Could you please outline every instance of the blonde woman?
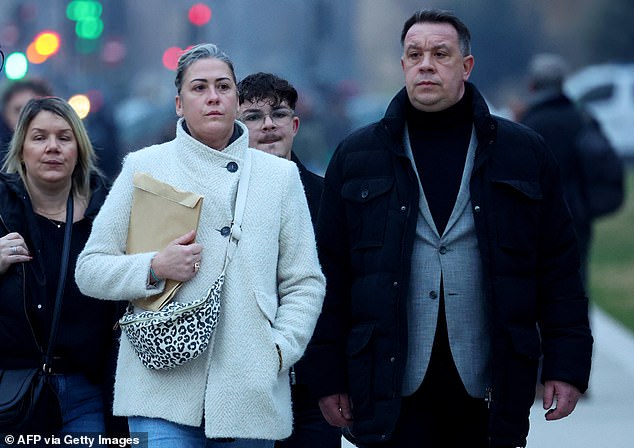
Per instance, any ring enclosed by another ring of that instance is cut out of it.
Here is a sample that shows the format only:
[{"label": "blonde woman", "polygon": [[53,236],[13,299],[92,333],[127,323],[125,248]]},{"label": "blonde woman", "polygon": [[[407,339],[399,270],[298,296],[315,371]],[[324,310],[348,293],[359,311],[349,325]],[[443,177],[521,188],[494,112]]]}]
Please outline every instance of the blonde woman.
[{"label": "blonde woman", "polygon": [[[52,97],[30,99],[21,112],[0,178],[0,265],[0,369],[42,368],[43,355],[50,343],[49,338],[59,276],[65,228],[72,225],[67,277],[61,300],[61,313],[57,332],[52,348],[53,362],[48,364],[50,386],[57,397],[62,414],[61,426],[51,426],[54,420],[52,408],[44,410],[34,417],[27,432],[48,431],[104,433],[106,408],[105,399],[112,386],[107,386],[109,353],[113,348],[112,328],[115,321],[116,304],[85,297],[78,289],[73,277],[75,262],[89,235],[93,221],[107,193],[105,185],[95,166],[95,154],[83,124],[71,106],[63,99]],[[71,221],[67,221],[67,206],[69,195],[73,198]]]}]

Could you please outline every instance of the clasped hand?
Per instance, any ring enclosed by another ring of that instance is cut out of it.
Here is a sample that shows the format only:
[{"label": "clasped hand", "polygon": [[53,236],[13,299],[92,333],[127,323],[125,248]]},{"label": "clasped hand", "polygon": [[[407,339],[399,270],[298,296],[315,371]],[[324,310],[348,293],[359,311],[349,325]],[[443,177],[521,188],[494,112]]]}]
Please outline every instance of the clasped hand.
[{"label": "clasped hand", "polygon": [[193,230],[170,242],[163,250],[158,252],[152,260],[151,267],[155,275],[162,279],[169,279],[184,282],[189,280],[197,274],[202,258],[202,245],[195,242],[196,232]]}]

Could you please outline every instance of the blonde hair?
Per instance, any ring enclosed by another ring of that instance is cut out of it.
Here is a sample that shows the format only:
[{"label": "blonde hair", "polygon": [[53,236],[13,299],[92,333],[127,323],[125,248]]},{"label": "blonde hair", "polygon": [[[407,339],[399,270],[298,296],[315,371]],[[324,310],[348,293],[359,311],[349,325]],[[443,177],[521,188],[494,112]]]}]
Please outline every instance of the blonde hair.
[{"label": "blonde hair", "polygon": [[23,148],[28,128],[33,119],[42,111],[48,111],[63,118],[70,126],[77,142],[77,164],[72,174],[72,183],[71,190],[74,194],[86,198],[90,197],[90,178],[92,173],[102,175],[96,164],[97,158],[84,124],[70,104],[60,97],[42,97],[32,99],[27,102],[20,114],[17,125],[9,146],[7,154],[3,163],[2,170],[8,173],[18,173],[26,185],[26,175],[22,161],[23,155]]}]

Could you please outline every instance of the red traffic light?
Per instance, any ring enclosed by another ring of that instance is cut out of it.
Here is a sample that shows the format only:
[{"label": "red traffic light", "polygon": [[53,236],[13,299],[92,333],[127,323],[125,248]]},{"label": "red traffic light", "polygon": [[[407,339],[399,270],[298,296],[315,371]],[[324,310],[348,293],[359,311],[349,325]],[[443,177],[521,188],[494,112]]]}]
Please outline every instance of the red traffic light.
[{"label": "red traffic light", "polygon": [[180,47],[171,47],[164,51],[163,55],[162,60],[164,67],[170,70],[176,70],[178,64],[178,60],[183,51]]},{"label": "red traffic light", "polygon": [[204,25],[210,21],[212,13],[211,9],[206,5],[202,3],[197,3],[192,6],[189,10],[188,14],[188,18],[191,23],[197,26],[201,26]]}]

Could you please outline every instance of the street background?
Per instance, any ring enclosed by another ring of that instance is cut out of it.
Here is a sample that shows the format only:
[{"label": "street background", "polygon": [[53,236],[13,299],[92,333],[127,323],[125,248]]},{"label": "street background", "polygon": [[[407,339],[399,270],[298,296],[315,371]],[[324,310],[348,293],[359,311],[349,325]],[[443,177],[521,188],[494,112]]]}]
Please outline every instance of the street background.
[{"label": "street background", "polygon": [[[300,91],[298,111],[302,124],[295,149],[308,167],[322,173],[337,144],[348,132],[382,115],[390,99],[402,86],[400,31],[404,20],[420,7],[436,7],[454,10],[471,28],[475,66],[472,77],[496,113],[511,117],[526,97],[526,69],[533,54],[545,51],[561,53],[569,62],[572,72],[596,64],[634,62],[634,3],[630,0],[464,0],[395,0],[391,1],[361,0],[205,0],[1,0],[0,5],[0,47],[8,58],[0,81],[0,90],[12,81],[6,77],[19,59],[8,57],[17,52],[29,57],[24,77],[42,77],[50,82],[59,96],[88,95],[92,109],[85,120],[103,158],[119,158],[129,151],[163,140],[174,134],[174,64],[179,52],[193,44],[205,41],[217,43],[233,59],[238,78],[257,71],[270,71],[289,79]],[[33,57],[32,45],[42,32],[54,32],[60,39],[59,48],[48,57]],[[623,93],[634,104],[631,88]]]},{"label": "street background", "polygon": [[[0,47],[6,58],[0,81],[0,92],[16,79],[43,78],[52,85],[56,94],[68,99],[81,94],[90,101],[85,121],[100,158],[119,161],[127,152],[172,138],[175,130],[174,94],[174,63],[180,51],[198,42],[215,42],[233,59],[238,79],[257,71],[270,71],[288,79],[300,90],[297,112],[302,122],[294,149],[310,169],[322,174],[338,142],[350,131],[381,116],[391,98],[402,86],[400,33],[403,22],[419,7],[438,7],[455,11],[471,28],[473,53],[476,63],[471,80],[481,89],[494,113],[513,119],[527,97],[526,70],[531,57],[538,52],[556,52],[567,58],[572,74],[569,88],[575,90],[575,99],[589,106],[605,127],[614,130],[611,140],[626,159],[634,161],[634,2],[630,0],[397,0],[265,0],[1,0],[0,5]],[[606,262],[594,271],[592,325],[596,341],[590,391],[572,416],[560,422],[545,422],[540,404],[532,409],[529,447],[586,448],[634,448],[634,271],[632,228],[634,197],[627,197],[628,216],[599,235],[597,257]],[[47,57],[32,54],[34,43],[45,32],[60,40]],[[611,314],[603,313],[596,303]]]}]

